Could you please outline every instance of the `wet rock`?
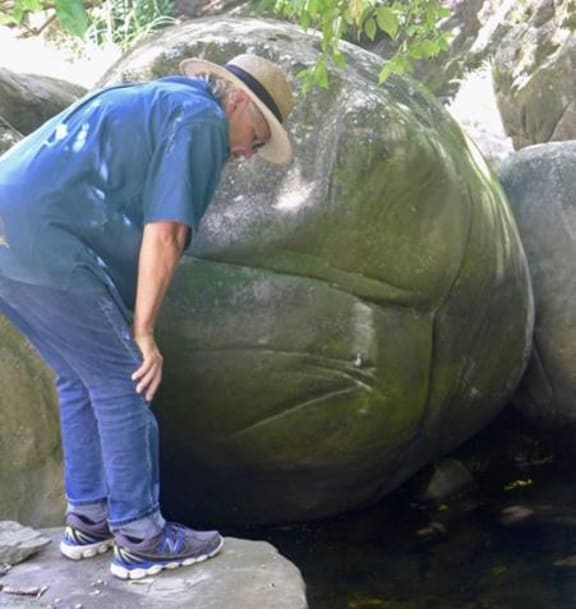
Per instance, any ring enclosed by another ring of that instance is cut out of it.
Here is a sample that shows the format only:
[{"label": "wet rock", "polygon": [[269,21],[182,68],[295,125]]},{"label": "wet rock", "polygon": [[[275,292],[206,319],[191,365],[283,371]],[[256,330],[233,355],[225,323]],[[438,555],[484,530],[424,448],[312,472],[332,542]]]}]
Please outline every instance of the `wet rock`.
[{"label": "wet rock", "polygon": [[567,567],[572,568],[576,567],[576,555],[572,555],[574,556],[565,557],[565,558],[554,561],[553,565],[559,567]]},{"label": "wet rock", "polygon": [[576,528],[576,508],[572,506],[532,504],[523,504],[506,506],[500,511],[499,518],[500,523],[507,526],[524,526],[547,525],[555,525],[572,528]]},{"label": "wet rock", "polygon": [[476,486],[473,476],[462,462],[453,458],[445,458],[436,463],[431,470],[429,479],[419,494],[418,499],[428,503],[439,503],[444,502],[472,491]]},{"label": "wet rock", "polygon": [[420,543],[429,543],[445,538],[453,527],[467,514],[479,507],[481,503],[478,486],[474,477],[465,465],[460,460],[451,457],[442,459],[428,467],[414,477],[404,488],[411,498],[410,505],[418,509],[426,518],[427,522],[417,528],[416,533],[417,538]]},{"label": "wet rock", "polygon": [[433,520],[416,530],[416,534],[419,540],[424,543],[428,543],[440,540],[446,538],[448,531],[447,525],[443,522]]},{"label": "wet rock", "polygon": [[5,563],[10,565],[14,565],[23,561],[41,550],[51,542],[50,538],[32,528],[23,526],[17,522],[11,521],[0,521],[0,563]]},{"label": "wet rock", "polygon": [[[166,571],[157,576],[131,582],[118,579],[109,574],[110,553],[82,561],[69,561],[60,555],[57,547],[61,529],[42,531],[53,539],[51,546],[34,559],[16,566],[2,579],[2,583],[13,588],[42,588],[48,585],[40,600],[29,606],[42,609],[49,606],[57,608],[100,609],[160,609],[168,606],[173,609],[307,609],[304,583],[298,568],[282,556],[269,543],[226,538],[223,550],[217,557],[190,567]],[[0,608],[5,609],[12,601],[0,591]]]}]

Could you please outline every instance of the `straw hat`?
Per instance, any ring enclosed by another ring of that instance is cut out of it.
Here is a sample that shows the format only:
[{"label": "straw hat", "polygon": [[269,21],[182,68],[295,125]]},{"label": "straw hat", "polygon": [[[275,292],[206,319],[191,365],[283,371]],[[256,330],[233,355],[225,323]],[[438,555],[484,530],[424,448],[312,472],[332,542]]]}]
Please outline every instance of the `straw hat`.
[{"label": "straw hat", "polygon": [[210,74],[228,81],[240,89],[244,90],[262,113],[267,121],[270,129],[271,139],[257,151],[263,158],[272,163],[282,165],[290,163],[292,159],[292,148],[288,134],[282,124],[292,110],[294,103],[292,93],[284,72],[275,64],[261,57],[249,54],[242,54],[234,58],[224,66],[217,65],[211,62],[195,58],[183,60],[180,64],[180,70],[183,75],[193,77],[203,74]]}]

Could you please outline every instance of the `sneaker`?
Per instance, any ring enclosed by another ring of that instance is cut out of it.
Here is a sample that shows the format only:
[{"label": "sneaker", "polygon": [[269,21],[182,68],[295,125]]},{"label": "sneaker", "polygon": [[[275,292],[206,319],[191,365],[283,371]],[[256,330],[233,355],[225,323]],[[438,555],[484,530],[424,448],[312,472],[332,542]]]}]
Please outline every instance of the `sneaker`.
[{"label": "sneaker", "polygon": [[114,538],[110,530],[106,521],[103,521],[95,523],[75,513],[71,513],[67,515],[67,524],[63,538],[60,544],[60,552],[69,559],[77,560],[94,557],[107,551],[113,546]]},{"label": "sneaker", "polygon": [[175,523],[167,523],[159,535],[149,540],[138,541],[117,532],[115,541],[114,556],[111,566],[111,573],[122,579],[138,579],[157,574],[163,570],[186,566],[209,559],[218,553],[223,545],[223,539],[217,531],[208,531],[204,532],[196,531]]}]

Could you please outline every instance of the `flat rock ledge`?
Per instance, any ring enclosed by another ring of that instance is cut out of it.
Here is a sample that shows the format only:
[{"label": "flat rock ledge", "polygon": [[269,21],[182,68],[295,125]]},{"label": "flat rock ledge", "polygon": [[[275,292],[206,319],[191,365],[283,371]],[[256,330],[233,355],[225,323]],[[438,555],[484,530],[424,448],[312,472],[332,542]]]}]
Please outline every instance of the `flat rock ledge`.
[{"label": "flat rock ledge", "polygon": [[[6,575],[0,577],[0,609],[125,609],[308,609],[304,581],[298,568],[284,557],[269,543],[231,538],[226,538],[223,550],[218,556],[198,565],[163,572],[156,576],[130,582],[117,579],[109,573],[110,553],[76,562],[66,559],[59,554],[58,545],[62,530],[57,528],[41,530],[53,540],[51,544],[34,557],[13,567]],[[32,596],[38,590],[40,597]]]},{"label": "flat rock ledge", "polygon": [[35,554],[51,542],[49,537],[29,527],[24,526],[17,522],[13,521],[0,521],[0,564],[14,565],[23,561]]}]

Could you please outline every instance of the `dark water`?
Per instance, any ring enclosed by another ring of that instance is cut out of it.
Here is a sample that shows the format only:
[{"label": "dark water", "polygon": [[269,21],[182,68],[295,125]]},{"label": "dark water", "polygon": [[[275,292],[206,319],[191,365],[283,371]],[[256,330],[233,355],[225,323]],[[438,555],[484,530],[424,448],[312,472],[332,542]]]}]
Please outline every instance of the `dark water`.
[{"label": "dark water", "polygon": [[[240,531],[244,537],[268,540],[301,569],[306,585],[310,609],[576,609],[576,462],[573,475],[570,468],[556,466],[509,468],[480,480],[474,499],[460,498],[426,510],[415,506],[408,493],[404,493],[371,509],[324,521],[302,525]],[[516,504],[546,507],[539,521],[538,516],[520,526],[507,526],[501,523],[502,508]],[[417,533],[431,521],[441,522],[437,528],[442,531],[436,539],[424,538]]]}]

